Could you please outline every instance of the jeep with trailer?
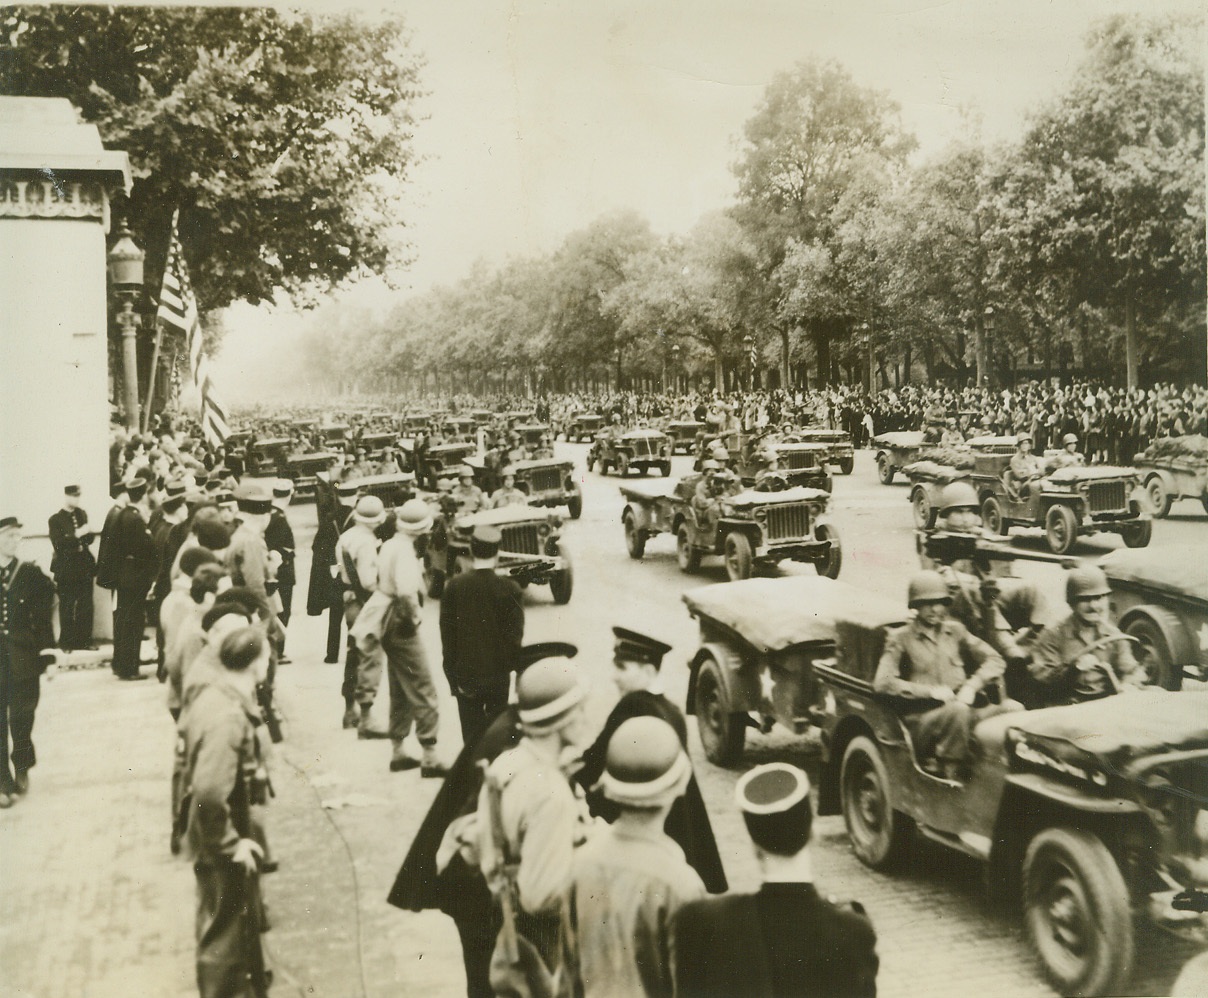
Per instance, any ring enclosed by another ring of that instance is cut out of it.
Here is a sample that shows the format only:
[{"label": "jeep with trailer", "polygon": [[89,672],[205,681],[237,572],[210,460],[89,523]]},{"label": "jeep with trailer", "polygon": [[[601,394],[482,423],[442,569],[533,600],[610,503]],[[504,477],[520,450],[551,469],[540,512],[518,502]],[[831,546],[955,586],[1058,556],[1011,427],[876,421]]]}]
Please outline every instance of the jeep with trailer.
[{"label": "jeep with trailer", "polygon": [[620,486],[625,505],[621,514],[627,551],[633,559],[642,559],[648,539],[663,532],[675,536],[677,561],[683,572],[697,571],[704,556],[719,555],[723,558],[730,580],[748,579],[757,571],[770,572],[780,561],[791,560],[812,563],[819,574],[837,577],[842,563],[842,550],[838,530],[828,517],[830,496],[821,490],[799,487],[776,492],[748,491],[720,498],[720,516],[714,530],[699,522],[692,501],[700,475],[693,475],[681,480],[663,480]]},{"label": "jeep with trailer", "polygon": [[697,449],[699,440],[705,429],[705,424],[696,421],[686,420],[677,420],[666,423],[665,431],[672,441],[672,453],[693,454]]},{"label": "jeep with trailer", "polygon": [[792,431],[788,438],[805,443],[825,444],[828,449],[827,463],[838,468],[843,475],[850,475],[854,468],[854,450],[850,433],[840,430],[812,427]]},{"label": "jeep with trailer", "polygon": [[879,482],[885,485],[892,484],[896,473],[918,459],[919,453],[924,446],[924,433],[920,431],[894,431],[876,435],[872,439],[872,444],[876,447],[875,460]]}]

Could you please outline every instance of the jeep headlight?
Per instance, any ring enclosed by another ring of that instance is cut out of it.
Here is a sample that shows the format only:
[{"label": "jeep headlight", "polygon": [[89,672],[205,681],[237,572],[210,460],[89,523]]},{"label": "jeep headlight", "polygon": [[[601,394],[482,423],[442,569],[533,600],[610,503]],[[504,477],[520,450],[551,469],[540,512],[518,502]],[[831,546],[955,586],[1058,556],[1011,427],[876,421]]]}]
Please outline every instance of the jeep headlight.
[{"label": "jeep headlight", "polygon": [[543,523],[538,525],[537,530],[538,536],[544,538],[550,534],[550,527],[548,523]]},{"label": "jeep headlight", "polygon": [[555,514],[549,517],[548,520],[549,530],[557,529],[561,527],[563,523],[562,516]]},{"label": "jeep headlight", "polygon": [[768,513],[766,507],[759,507],[754,510],[753,515],[756,521],[761,523],[766,521]]}]

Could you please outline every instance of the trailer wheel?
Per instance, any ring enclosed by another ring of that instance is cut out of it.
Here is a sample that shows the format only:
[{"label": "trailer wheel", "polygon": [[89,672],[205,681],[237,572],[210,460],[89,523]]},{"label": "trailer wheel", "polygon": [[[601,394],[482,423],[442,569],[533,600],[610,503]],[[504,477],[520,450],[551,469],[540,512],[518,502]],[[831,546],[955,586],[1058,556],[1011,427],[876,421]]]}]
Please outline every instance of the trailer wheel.
[{"label": "trailer wheel", "polygon": [[1100,839],[1089,832],[1056,826],[1042,831],[1030,843],[1024,861],[1024,918],[1028,939],[1053,987],[1061,994],[1097,996],[1125,991],[1132,968],[1134,941],[1128,890],[1114,857]]},{"label": "trailer wheel", "polygon": [[702,746],[709,761],[720,766],[729,766],[738,762],[741,757],[745,740],[746,718],[740,713],[731,712],[719,664],[708,654],[700,665],[695,684],[695,709]]},{"label": "trailer wheel", "polygon": [[1173,497],[1166,489],[1161,477],[1154,474],[1146,483],[1145,487],[1149,498],[1154,508],[1154,516],[1164,518],[1169,514],[1173,501]]},{"label": "trailer wheel", "polygon": [[583,502],[581,493],[576,493],[568,499],[567,504],[569,514],[572,519],[580,519],[582,512],[582,504]]},{"label": "trailer wheel", "polygon": [[701,557],[700,551],[691,545],[688,527],[682,523],[676,534],[676,545],[677,561],[681,570],[686,573],[695,571],[699,569]]},{"label": "trailer wheel", "polygon": [[930,500],[926,491],[923,487],[919,486],[914,489],[911,499],[913,516],[915,525],[918,529],[927,530],[933,528],[937,517],[937,513]]},{"label": "trailer wheel", "polygon": [[1077,521],[1075,515],[1068,507],[1061,505],[1052,505],[1047,513],[1045,523],[1046,539],[1051,551],[1055,554],[1066,555],[1072,550],[1077,539]]},{"label": "trailer wheel", "polygon": [[853,850],[860,861],[873,869],[889,869],[902,858],[908,845],[912,824],[907,816],[893,809],[889,791],[890,777],[878,748],[869,737],[859,736],[852,740],[844,753],[840,773],[840,788],[842,812]]},{"label": "trailer wheel", "polygon": [[661,473],[662,477],[667,478],[671,477],[671,460],[665,460],[658,463],[658,466]]},{"label": "trailer wheel", "polygon": [[647,539],[646,532],[637,528],[635,522],[635,518],[632,512],[626,512],[623,520],[623,524],[626,546],[629,556],[635,560],[643,558],[645,545]]},{"label": "trailer wheel", "polygon": [[881,484],[888,485],[892,483],[895,475],[895,470],[887,455],[883,454],[878,454],[876,458],[878,477]]},{"label": "trailer wheel", "polygon": [[745,580],[751,578],[753,557],[750,541],[744,534],[736,532],[727,534],[724,544],[724,556],[727,573],[730,581]]},{"label": "trailer wheel", "polygon": [[1126,527],[1121,537],[1128,548],[1140,548],[1148,546],[1152,538],[1153,521],[1148,518]]}]

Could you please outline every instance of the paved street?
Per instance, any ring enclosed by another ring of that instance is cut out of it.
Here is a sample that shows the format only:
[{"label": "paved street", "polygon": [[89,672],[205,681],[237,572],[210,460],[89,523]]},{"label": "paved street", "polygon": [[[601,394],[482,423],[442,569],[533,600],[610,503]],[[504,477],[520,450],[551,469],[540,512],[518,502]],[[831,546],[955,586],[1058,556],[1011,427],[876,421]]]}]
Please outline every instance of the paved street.
[{"label": "paved street", "polygon": [[[185,996],[192,990],[192,871],[168,853],[168,787],[173,731],[159,683],[119,684],[103,670],[67,673],[45,683],[35,736],[40,756],[29,798],[0,816],[0,877],[7,917],[0,931],[0,996],[95,998],[138,995]],[[313,506],[293,510],[301,562],[289,650],[294,662],[278,671],[279,698],[290,727],[275,764],[271,832],[282,870],[265,880],[274,929],[268,938],[279,976],[275,995],[366,996],[461,994],[461,964],[453,924],[438,913],[404,914],[384,903],[392,877],[436,789],[435,782],[387,771],[389,742],[363,742],[341,729],[340,667],[322,664],[324,620],[303,615]],[[815,871],[825,892],[864,902],[880,935],[880,993],[887,996],[1039,995],[1049,993],[1026,949],[1017,912],[993,910],[982,900],[978,867],[948,852],[920,847],[908,871],[891,878],[863,868],[850,853],[840,817],[816,823]],[[584,518],[567,526],[566,540],[575,562],[575,593],[568,607],[556,607],[545,588],[527,590],[527,640],[565,638],[581,645],[579,661],[593,686],[593,709],[602,714],[615,698],[610,673],[611,624],[622,623],[663,637],[675,646],[664,667],[670,697],[682,703],[697,632],[679,597],[691,587],[725,580],[720,561],[707,560],[698,576],[679,573],[670,536],[652,540],[641,563],[627,558],[622,537],[617,479],[586,474]],[[870,454],[863,452],[851,477],[836,476],[836,515],[845,545],[843,580],[903,600],[907,580],[916,567],[907,488],[876,483]],[[696,763],[732,882],[740,890],[755,885],[756,870],[731,797],[736,774],[709,765],[696,751]],[[1187,950],[1147,933],[1139,939],[1136,993],[1165,994]],[[746,763],[775,758],[810,759],[809,739],[775,734],[751,737]],[[1155,525],[1154,545],[1175,547],[1203,534],[1206,519],[1188,511]],[[1020,572],[1040,582],[1056,610],[1061,609],[1060,569],[1025,564]],[[445,711],[440,747],[450,759],[458,749],[456,712],[438,675]],[[424,630],[434,662],[440,661],[435,606],[428,607]],[[1119,545],[1115,537],[1083,542],[1078,552],[1089,557]],[[586,446],[558,444],[582,466]],[[676,473],[688,470],[688,458],[676,458]]]}]

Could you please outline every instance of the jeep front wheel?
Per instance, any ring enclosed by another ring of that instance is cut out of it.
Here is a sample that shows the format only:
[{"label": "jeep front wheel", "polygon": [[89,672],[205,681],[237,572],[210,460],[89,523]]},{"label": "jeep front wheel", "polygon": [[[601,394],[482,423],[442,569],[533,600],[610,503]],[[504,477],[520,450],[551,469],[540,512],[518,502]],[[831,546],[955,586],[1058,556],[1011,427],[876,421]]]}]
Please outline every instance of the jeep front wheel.
[{"label": "jeep front wheel", "polygon": [[815,529],[815,538],[820,541],[830,541],[830,546],[826,559],[815,562],[815,567],[818,574],[833,579],[838,578],[842,565],[842,547],[837,528],[829,524],[818,524]]},{"label": "jeep front wheel", "polygon": [[740,533],[734,532],[726,536],[724,547],[724,556],[726,569],[730,581],[738,581],[751,578],[753,557],[750,541],[746,536]]},{"label": "jeep front wheel", "polygon": [[617,474],[621,477],[628,477],[630,465],[630,460],[627,454],[622,453],[617,456],[616,463],[616,468]]},{"label": "jeep front wheel", "polygon": [[1114,857],[1099,838],[1086,831],[1057,827],[1042,830],[1029,845],[1024,862],[1024,918],[1028,939],[1053,987],[1060,993],[1094,996],[1123,993],[1132,969],[1134,941],[1128,890]]},{"label": "jeep front wheel", "polygon": [[937,511],[932,504],[925,488],[921,487],[916,487],[911,498],[914,521],[916,528],[923,530],[928,530],[934,527],[937,515]]},{"label": "jeep front wheel", "polygon": [[1154,507],[1154,516],[1164,518],[1169,514],[1174,496],[1167,492],[1160,476],[1154,475],[1146,485],[1146,491],[1151,502]]},{"label": "jeep front wheel", "polygon": [[889,793],[889,775],[879,750],[871,739],[863,736],[853,739],[845,751],[841,766],[840,785],[842,811],[853,850],[860,861],[874,869],[890,869],[903,855],[909,840],[911,822],[907,816],[894,810]]},{"label": "jeep front wheel", "polygon": [[986,530],[991,534],[1004,535],[1008,534],[1008,529],[1002,505],[996,497],[991,495],[986,497],[982,504],[981,515]]},{"label": "jeep front wheel", "polygon": [[1077,540],[1077,520],[1072,510],[1063,505],[1052,505],[1045,517],[1045,529],[1047,543],[1053,553],[1059,555],[1069,554]]},{"label": "jeep front wheel", "polygon": [[1152,538],[1153,521],[1149,519],[1144,519],[1126,527],[1121,535],[1126,546],[1130,548],[1140,548],[1148,546]]},{"label": "jeep front wheel", "polygon": [[854,454],[853,456],[842,458],[839,462],[839,467],[842,474],[846,476],[852,474],[854,467]]},{"label": "jeep front wheel", "polygon": [[571,519],[580,519],[582,512],[582,504],[583,502],[581,493],[574,493],[567,501],[568,512]]},{"label": "jeep front wheel", "polygon": [[729,766],[739,761],[744,747],[746,720],[742,714],[731,712],[720,667],[710,654],[702,661],[696,678],[694,704],[702,746],[709,761],[720,766]]},{"label": "jeep front wheel", "polygon": [[573,590],[573,571],[570,559],[565,549],[559,551],[564,567],[550,576],[550,590],[556,604],[565,605],[570,601]]}]

